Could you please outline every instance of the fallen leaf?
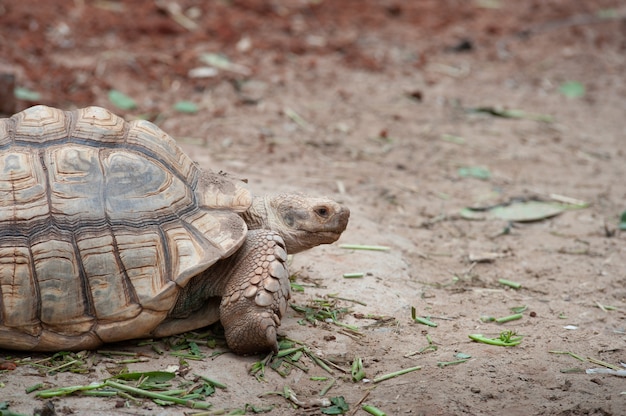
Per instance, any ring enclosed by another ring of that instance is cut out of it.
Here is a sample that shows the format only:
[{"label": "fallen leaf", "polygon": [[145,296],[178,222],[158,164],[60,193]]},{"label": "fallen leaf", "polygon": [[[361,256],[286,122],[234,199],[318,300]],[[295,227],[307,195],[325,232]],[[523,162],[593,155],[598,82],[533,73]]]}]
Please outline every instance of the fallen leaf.
[{"label": "fallen leaf", "polygon": [[577,81],[569,81],[560,85],[559,90],[560,93],[569,98],[577,98],[581,97],[585,95],[585,86]]},{"label": "fallen leaf", "polygon": [[464,177],[470,177],[483,180],[487,180],[491,178],[491,173],[488,168],[480,167],[463,167],[458,169],[459,176]]},{"label": "fallen leaf", "polygon": [[500,219],[519,222],[525,222],[541,220],[555,216],[561,213],[567,209],[567,206],[562,204],[538,201],[529,201],[496,207],[490,211],[494,216]]},{"label": "fallen leaf", "polygon": [[188,101],[180,101],[176,103],[175,103],[173,108],[177,111],[183,113],[188,113],[192,114],[197,112],[199,108],[198,107],[194,102]]},{"label": "fallen leaf", "polygon": [[247,67],[243,65],[234,63],[230,61],[227,57],[221,54],[213,53],[203,53],[199,58],[202,62],[220,70],[224,70],[240,74],[241,75],[248,76],[251,74],[251,70]]},{"label": "fallen leaf", "polygon": [[579,205],[571,205],[553,202],[536,201],[532,200],[530,201],[521,201],[504,204],[486,208],[465,208],[461,210],[460,214],[463,218],[473,220],[498,219],[514,222],[529,222],[543,220],[557,215],[569,209],[578,209],[583,208]]},{"label": "fallen leaf", "polygon": [[136,102],[130,97],[120,91],[113,89],[108,92],[108,97],[112,104],[117,107],[123,110],[128,110],[135,109],[137,106]]},{"label": "fallen leaf", "polygon": [[14,90],[14,95],[17,99],[25,101],[37,101],[41,99],[41,94],[35,91],[30,90],[24,87],[16,87]]}]

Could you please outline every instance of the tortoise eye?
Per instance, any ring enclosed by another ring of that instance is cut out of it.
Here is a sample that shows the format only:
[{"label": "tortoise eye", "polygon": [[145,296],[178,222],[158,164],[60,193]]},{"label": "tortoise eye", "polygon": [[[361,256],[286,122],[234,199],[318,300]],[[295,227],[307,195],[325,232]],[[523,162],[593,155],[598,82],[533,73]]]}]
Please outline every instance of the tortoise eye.
[{"label": "tortoise eye", "polygon": [[324,206],[320,206],[322,207],[318,207],[315,209],[315,213],[319,216],[323,218],[328,218],[328,217],[330,214],[330,209]]}]

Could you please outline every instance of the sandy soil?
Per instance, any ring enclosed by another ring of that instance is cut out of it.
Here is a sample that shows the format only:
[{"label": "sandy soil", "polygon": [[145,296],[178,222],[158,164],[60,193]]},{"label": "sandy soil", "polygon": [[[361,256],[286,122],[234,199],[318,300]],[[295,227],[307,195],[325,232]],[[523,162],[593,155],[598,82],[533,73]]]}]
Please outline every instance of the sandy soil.
[{"label": "sandy soil", "polygon": [[[367,402],[391,415],[626,415],[626,379],[583,371],[602,366],[552,351],[569,352],[619,366],[626,358],[626,235],[618,230],[619,216],[626,208],[626,103],[626,9],[620,1],[563,0],[493,1],[258,0],[218,1],[25,1],[0,3],[0,70],[17,74],[17,85],[42,94],[36,101],[65,108],[96,104],[116,109],[106,95],[113,88],[135,99],[136,109],[115,111],[128,117],[147,116],[173,135],[200,165],[246,178],[254,192],[297,190],[332,195],[352,208],[351,224],[339,243],[389,246],[389,251],[345,250],[334,244],[294,256],[291,270],[305,291],[294,293],[293,304],[300,305],[334,294],[342,298],[335,307],[351,309],[339,321],[360,327],[357,333],[330,323],[299,323],[304,316],[290,310],[280,333],[307,344],[312,351],[348,370],[355,357],[362,358],[368,381],[354,382],[338,368],[331,375],[304,357],[308,372],[295,368],[285,378],[268,369],[263,383],[247,373],[252,363],[264,357],[239,357],[229,353],[198,361],[187,360],[191,369],[175,379],[174,385],[201,373],[229,386],[206,399],[217,409],[273,406],[270,415],[322,415],[320,407],[304,408],[276,395],[260,395],[289,386],[303,403],[312,404],[329,380],[317,381],[315,375],[337,379],[325,397],[344,397],[352,414],[364,415],[361,405]],[[18,363],[17,369],[0,372],[0,399],[14,412],[29,414],[48,405],[48,414],[180,414],[197,412],[181,406],[163,407],[150,401],[71,396],[45,401],[24,389],[41,382],[45,388],[87,384],[107,378],[122,365],[133,371],[164,370],[180,361],[175,357],[130,343],[106,348],[142,354],[143,362],[120,364],[120,357],[90,353],[83,375],[65,371],[49,374],[27,363],[51,356],[0,351],[5,368]],[[524,223],[495,219],[470,221],[460,216],[461,208],[494,205],[518,198],[548,198],[555,194],[586,201],[590,206],[540,221]],[[495,337],[507,329],[525,337],[518,346],[505,348],[470,341],[469,333]],[[208,65],[200,59],[207,53],[224,53],[230,66],[199,79],[193,70]],[[509,316],[513,307],[525,306],[522,319],[503,324],[482,321],[481,316]],[[530,118],[503,118],[471,108],[522,109]],[[578,81],[586,87],[584,96],[569,99],[559,89],[567,81]],[[486,167],[492,175],[486,180],[459,175],[459,168]],[[201,110],[194,114],[177,113],[172,106],[183,99],[195,102]],[[379,376],[416,365],[422,369],[375,384],[371,380]],[[412,321],[411,308],[439,325],[430,327]],[[466,362],[442,367],[460,353],[472,355]],[[520,282],[520,290],[498,284],[499,278]],[[18,99],[15,112],[34,103]],[[365,273],[362,278],[346,279],[344,273]],[[551,121],[534,119],[532,115],[550,115]],[[209,357],[214,349],[200,346]]]}]

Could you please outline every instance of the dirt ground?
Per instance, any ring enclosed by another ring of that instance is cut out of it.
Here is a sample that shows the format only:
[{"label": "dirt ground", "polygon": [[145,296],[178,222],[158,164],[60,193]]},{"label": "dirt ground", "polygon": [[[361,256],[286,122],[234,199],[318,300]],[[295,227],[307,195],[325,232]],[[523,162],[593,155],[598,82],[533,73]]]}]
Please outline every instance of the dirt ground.
[{"label": "dirt ground", "polygon": [[[207,399],[217,410],[273,406],[274,415],[318,415],[321,407],[300,407],[278,395],[262,395],[289,386],[301,401],[311,404],[331,379],[320,381],[315,376],[337,379],[325,397],[345,397],[350,414],[365,415],[361,404],[369,404],[391,415],[626,415],[626,378],[605,374],[585,374],[586,369],[603,367],[587,357],[617,366],[626,361],[626,233],[618,231],[619,217],[626,207],[626,8],[620,0],[476,0],[283,0],[34,1],[0,2],[0,70],[16,73],[16,85],[41,95],[33,101],[17,100],[16,111],[38,102],[66,108],[97,104],[128,117],[148,117],[171,134],[200,165],[246,178],[254,192],[299,190],[333,196],[351,207],[351,223],[339,242],[388,246],[388,251],[346,250],[335,243],[294,256],[291,271],[305,291],[293,293],[293,305],[303,305],[331,294],[344,298],[335,306],[351,309],[339,322],[359,326],[358,333],[330,323],[299,323],[304,316],[291,309],[281,325],[281,334],[305,343],[316,354],[347,370],[356,357],[362,358],[367,380],[357,382],[337,368],[332,375],[303,358],[309,372],[294,368],[286,377],[267,369],[264,383],[247,373],[252,363],[264,357],[239,357],[229,353],[189,363],[191,371],[177,380],[201,374],[228,385]],[[27,363],[50,356],[0,351],[0,358],[18,367],[0,372],[0,398],[14,413],[31,414],[49,403],[24,390],[40,382],[47,388],[89,384],[109,378],[114,359],[93,352],[87,374],[60,371],[51,375]],[[548,199],[555,194],[586,201],[590,206],[538,221],[468,220],[460,216],[461,208],[490,206],[520,198]],[[50,400],[57,414],[171,415],[198,412],[181,406],[161,407],[151,401],[74,395]],[[130,371],[162,370],[179,363],[178,358],[130,343],[106,348],[142,354],[143,362],[126,364]],[[509,329],[525,337],[518,346],[505,348],[474,342],[467,335],[479,333],[492,338]],[[113,88],[135,99],[136,109],[120,110],[107,97]],[[518,306],[527,306],[521,319],[502,324],[480,320],[483,316],[504,317]],[[571,80],[585,86],[584,96],[568,97],[559,88]],[[416,365],[422,369],[374,384],[373,378]],[[182,99],[198,105],[197,113],[180,113],[172,107]],[[489,178],[467,177],[459,168],[488,168]],[[431,327],[412,321],[411,308],[439,325]],[[523,110],[528,118],[500,117],[502,110]],[[219,69],[205,62],[217,54],[226,58]],[[440,364],[457,360],[457,353],[472,355],[467,361],[454,365]],[[522,283],[518,290],[498,283],[499,278]],[[364,273],[362,278],[343,278],[344,273]],[[584,360],[553,351],[572,352]]]}]

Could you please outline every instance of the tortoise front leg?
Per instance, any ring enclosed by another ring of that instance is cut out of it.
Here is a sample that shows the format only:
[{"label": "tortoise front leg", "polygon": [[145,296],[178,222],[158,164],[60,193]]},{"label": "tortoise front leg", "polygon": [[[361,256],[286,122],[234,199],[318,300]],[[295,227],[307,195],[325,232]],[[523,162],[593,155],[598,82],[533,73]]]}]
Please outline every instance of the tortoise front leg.
[{"label": "tortoise front leg", "polygon": [[277,351],[278,347],[276,331],[285,312],[290,294],[289,274],[286,266],[287,254],[283,240],[277,233],[267,230],[253,230],[248,232],[246,241],[231,263],[233,267],[222,297],[220,309],[220,318],[225,330],[226,341],[231,349],[238,354],[248,354],[270,350]]}]

